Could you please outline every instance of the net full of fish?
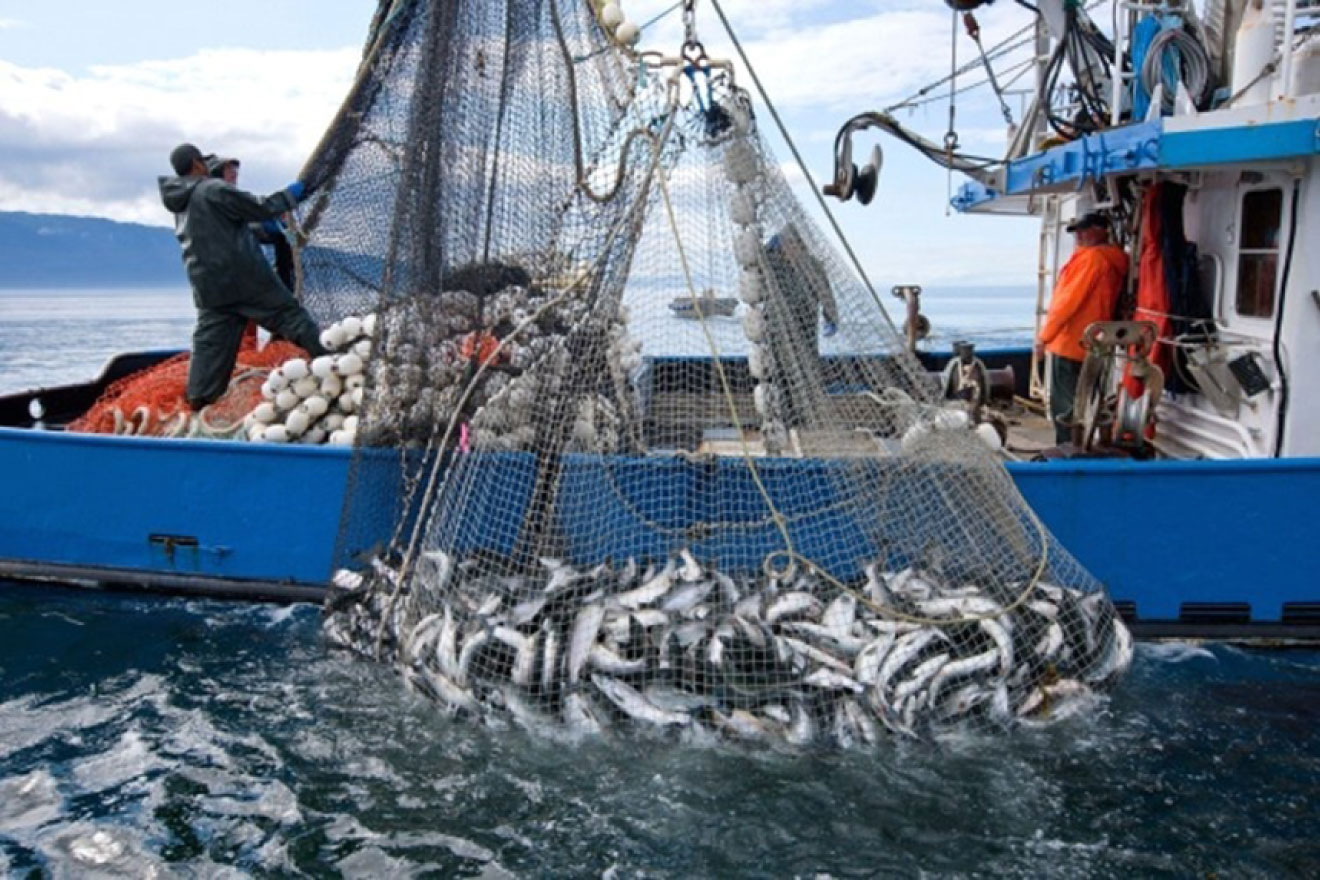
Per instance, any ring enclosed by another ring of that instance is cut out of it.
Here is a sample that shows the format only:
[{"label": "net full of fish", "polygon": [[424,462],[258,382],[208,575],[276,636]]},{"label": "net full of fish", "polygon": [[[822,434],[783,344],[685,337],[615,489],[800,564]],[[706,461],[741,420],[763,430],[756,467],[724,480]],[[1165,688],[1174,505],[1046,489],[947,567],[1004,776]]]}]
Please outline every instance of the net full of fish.
[{"label": "net full of fish", "polygon": [[[334,578],[340,592],[329,604],[324,630],[333,643],[398,666],[411,686],[454,713],[478,717],[506,716],[536,731],[581,734],[623,729],[662,732],[698,742],[711,736],[792,746],[815,744],[872,745],[888,736],[925,737],[962,726],[1016,727],[1058,720],[1085,708],[1122,676],[1132,658],[1132,637],[1103,593],[1087,593],[1042,582],[992,589],[942,578],[932,571],[868,569],[865,581],[841,586],[802,567],[784,576],[732,576],[704,566],[685,550],[668,560],[574,567],[555,559],[542,559],[531,577],[505,574],[479,557],[457,560],[442,551],[426,551],[408,582],[385,560],[375,559],[366,575],[341,569]],[[411,612],[421,595],[434,610],[419,617]]]},{"label": "net full of fish", "polygon": [[[650,731],[685,739],[724,737],[774,743],[861,743],[967,727],[1014,728],[1076,713],[1123,674],[1132,643],[1102,589],[1036,518],[967,415],[952,412],[876,297],[797,200],[732,64],[691,62],[697,40],[669,52],[634,52],[599,4],[548,0],[384,1],[356,86],[306,172],[313,197],[300,206],[302,300],[319,319],[375,314],[362,380],[336,558],[353,561],[375,546],[362,569],[341,571],[325,624],[332,640],[401,669],[407,681],[458,715],[509,719],[542,731]],[[735,321],[674,322],[663,303],[706,290],[739,302]],[[792,574],[756,568],[767,553],[794,565]]]}]

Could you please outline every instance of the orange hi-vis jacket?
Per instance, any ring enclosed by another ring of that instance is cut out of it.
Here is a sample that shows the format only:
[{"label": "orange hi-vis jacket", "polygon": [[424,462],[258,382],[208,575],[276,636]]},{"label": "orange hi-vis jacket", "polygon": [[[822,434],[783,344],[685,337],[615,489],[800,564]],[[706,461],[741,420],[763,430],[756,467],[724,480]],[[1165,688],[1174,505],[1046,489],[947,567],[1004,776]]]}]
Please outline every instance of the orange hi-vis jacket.
[{"label": "orange hi-vis jacket", "polygon": [[1128,268],[1128,257],[1121,248],[1112,243],[1078,248],[1059,274],[1046,317],[1039,334],[1039,341],[1053,354],[1076,361],[1085,360],[1085,353],[1080,343],[1085,330],[1092,322],[1113,320],[1119,296]]}]

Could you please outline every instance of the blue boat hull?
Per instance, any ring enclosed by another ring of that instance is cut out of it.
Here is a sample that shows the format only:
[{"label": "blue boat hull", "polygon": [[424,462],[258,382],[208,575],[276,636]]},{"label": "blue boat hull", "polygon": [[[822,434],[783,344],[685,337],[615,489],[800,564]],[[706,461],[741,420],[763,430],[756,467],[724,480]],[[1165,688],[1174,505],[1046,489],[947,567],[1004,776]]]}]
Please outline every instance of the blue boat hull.
[{"label": "blue boat hull", "polygon": [[[191,593],[315,600],[323,595],[331,570],[388,539],[400,492],[400,453],[373,449],[355,459],[350,449],[93,436],[0,427],[0,465],[8,490],[0,495],[0,576],[98,580]],[[1181,632],[1216,634],[1225,626],[1257,624],[1314,628],[1320,621],[1320,581],[1311,568],[1320,539],[1320,519],[1309,514],[1309,501],[1320,493],[1320,459],[1228,462],[1130,462],[1102,460],[1010,464],[1009,472],[1043,521],[1070,551],[1107,586],[1128,617],[1141,622],[1181,624]],[[565,534],[577,536],[571,552],[585,559],[628,553],[666,552],[644,544],[644,528],[627,526],[638,511],[607,511],[594,502],[590,509],[561,509]],[[611,478],[633,483],[628,495],[645,498],[647,484],[664,485],[669,507],[685,485],[692,498],[706,496],[701,468],[671,459],[615,459]],[[778,485],[777,495],[817,499],[829,462],[768,460],[767,479]],[[341,539],[340,518],[349,478],[382,514]],[[565,481],[599,479],[600,459],[576,455],[565,467]],[[821,533],[838,534],[838,524],[807,520],[795,537],[807,551]],[[573,523],[612,522],[608,537]],[[497,550],[516,536],[491,533],[489,549]],[[756,535],[748,534],[748,559],[760,558]]]},{"label": "blue boat hull", "polygon": [[[100,436],[0,428],[0,466],[9,490],[0,494],[0,575],[82,578],[188,592],[300,599],[320,599],[333,566],[344,561],[335,557],[342,503],[353,457],[348,450],[311,447],[269,447],[229,442]],[[398,496],[396,458],[383,451],[363,457],[360,467],[372,471],[367,483]],[[344,558],[359,548],[344,546]]]}]

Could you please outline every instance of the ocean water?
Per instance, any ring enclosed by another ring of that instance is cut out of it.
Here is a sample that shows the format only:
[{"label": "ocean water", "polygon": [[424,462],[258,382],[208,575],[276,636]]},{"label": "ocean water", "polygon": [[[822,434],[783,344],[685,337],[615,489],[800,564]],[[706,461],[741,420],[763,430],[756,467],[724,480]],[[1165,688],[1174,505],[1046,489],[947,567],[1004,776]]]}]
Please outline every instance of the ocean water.
[{"label": "ocean water", "polygon": [[85,381],[99,374],[107,359],[117,352],[185,348],[189,345],[195,314],[190,292],[186,286],[176,289],[118,290],[0,290],[0,393]]},{"label": "ocean water", "polygon": [[[83,381],[98,375],[109,356],[122,351],[188,348],[195,314],[188,288],[124,290],[0,290],[0,394],[31,388]],[[932,321],[931,346],[947,349],[950,341],[968,336],[988,346],[1029,344],[1035,293],[1029,288],[931,288],[923,296],[923,311]],[[667,297],[651,298],[645,302],[631,302],[638,334],[646,340],[648,354],[703,354],[709,350],[698,322],[671,317]],[[738,317],[711,317],[710,326],[719,349],[733,353],[744,351],[746,344]],[[865,340],[874,336],[861,327],[845,329],[838,339],[824,343],[825,353],[844,344],[842,336]],[[894,321],[902,325],[901,302],[890,297],[884,303]]]},{"label": "ocean water", "polygon": [[[619,737],[570,746],[511,729],[450,720],[387,670],[328,648],[319,634],[319,609],[208,603],[0,583],[0,877],[454,876],[749,877],[1320,877],[1320,652],[1250,652],[1227,646],[1141,645],[1131,674],[1097,712],[1041,731],[931,743],[894,743],[873,751],[768,752],[729,747],[699,749]],[[118,349],[186,346],[193,316],[186,292],[9,292],[0,295],[0,381],[7,390],[85,379]],[[966,292],[945,320],[950,335],[1013,336],[1032,303],[1027,294]]]},{"label": "ocean water", "polygon": [[610,739],[569,746],[510,729],[450,720],[386,670],[325,648],[316,608],[223,605],[0,585],[0,873],[12,876],[432,876],[773,877],[974,876],[989,877],[1314,877],[1320,869],[1320,655],[1309,652],[1247,653],[1230,647],[1140,646],[1132,674],[1098,713],[1041,731],[930,744],[897,743],[871,752],[778,753]]}]

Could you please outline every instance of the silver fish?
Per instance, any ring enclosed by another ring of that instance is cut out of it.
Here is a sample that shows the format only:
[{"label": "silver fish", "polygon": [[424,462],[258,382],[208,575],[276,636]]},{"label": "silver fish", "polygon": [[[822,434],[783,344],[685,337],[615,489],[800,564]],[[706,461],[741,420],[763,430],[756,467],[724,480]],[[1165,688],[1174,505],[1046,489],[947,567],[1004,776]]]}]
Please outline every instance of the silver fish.
[{"label": "silver fish", "polygon": [[491,634],[489,630],[482,629],[468,635],[464,640],[458,658],[457,676],[454,682],[461,686],[467,685],[470,675],[472,661],[478,651],[490,640]]},{"label": "silver fish", "polygon": [[[992,700],[994,692],[977,683],[969,683],[951,692],[941,708],[941,718],[946,721],[955,720],[967,714],[977,707]],[[936,699],[932,693],[932,702]]]},{"label": "silver fish", "polygon": [[1045,701],[1045,695],[1043,691],[1040,687],[1034,687],[1028,692],[1018,704],[1015,710],[1015,714],[1019,718],[1027,717],[1041,707]]},{"label": "silver fish", "polygon": [[491,593],[486,595],[476,609],[475,614],[480,617],[491,617],[497,613],[502,604],[502,597],[497,593]]},{"label": "silver fish", "polygon": [[799,746],[809,745],[816,737],[815,723],[810,713],[800,701],[795,701],[791,708],[792,719],[786,729],[786,737],[791,744]]},{"label": "silver fish", "polygon": [[580,609],[575,619],[569,641],[567,664],[567,679],[570,684],[576,684],[579,680],[585,663],[596,640],[604,615],[604,606],[597,604],[589,604]]},{"label": "silver fish", "polygon": [[458,624],[452,614],[450,607],[446,605],[444,611],[443,620],[436,646],[436,662],[441,674],[456,681],[460,677],[458,658],[457,642],[459,629]]},{"label": "silver fish", "polygon": [[710,628],[705,622],[697,621],[682,623],[674,628],[673,633],[680,647],[686,650],[700,642],[707,634]]},{"label": "silver fish", "polygon": [[847,662],[827,652],[814,647],[800,640],[785,635],[779,637],[778,641],[790,648],[792,652],[815,663],[829,668],[846,675],[852,672],[852,668]]},{"label": "silver fish", "polygon": [[619,680],[603,674],[593,673],[590,680],[601,693],[627,715],[636,720],[659,726],[685,726],[691,723],[691,716],[684,712],[665,711],[648,700],[637,690]]},{"label": "silver fish", "polygon": [[1125,673],[1130,666],[1133,654],[1133,646],[1131,634],[1120,618],[1114,616],[1108,648],[1101,662],[1093,669],[1088,671],[1083,677],[1086,682],[1102,685]]},{"label": "silver fish", "polygon": [[987,618],[979,621],[978,625],[981,630],[991,637],[994,642],[999,653],[1000,663],[999,676],[1007,676],[1013,667],[1014,647],[1006,622],[995,619]]},{"label": "silver fish", "polygon": [[1018,714],[1022,724],[1029,726],[1038,726],[1044,719],[1052,723],[1078,714],[1090,705],[1094,699],[1094,692],[1085,684],[1073,679],[1064,679],[1054,683],[1037,688],[1033,695],[1040,695],[1030,710],[1019,707]]},{"label": "silver fish", "polygon": [[896,574],[887,577],[885,585],[889,593],[909,601],[916,601],[928,599],[936,592],[935,587],[912,568],[908,567]]},{"label": "silver fish", "polygon": [[1064,644],[1064,634],[1061,626],[1056,622],[1051,622],[1045,633],[1037,643],[1034,649],[1036,654],[1043,659],[1048,660],[1055,658]]},{"label": "silver fish", "polygon": [[578,692],[574,692],[567,695],[564,700],[563,709],[564,722],[569,731],[577,735],[597,735],[603,732],[603,726],[596,712],[584,695]]},{"label": "silver fish", "polygon": [[726,574],[718,571],[714,571],[713,576],[720,589],[722,603],[727,607],[731,608],[737,604],[741,598],[740,590],[734,580]]},{"label": "silver fish", "polygon": [[553,725],[550,719],[540,712],[521,695],[511,688],[506,688],[499,692],[499,698],[519,725],[532,732],[540,732],[550,729]]},{"label": "silver fish", "polygon": [[660,709],[680,713],[692,712],[707,707],[716,705],[716,698],[700,693],[693,693],[666,685],[651,684],[643,688],[642,692],[644,697]]},{"label": "silver fish", "polygon": [[772,624],[782,618],[806,613],[813,614],[818,614],[821,609],[820,601],[809,593],[797,591],[782,594],[770,602],[765,612],[765,621]]},{"label": "silver fish", "polygon": [[805,621],[787,621],[781,625],[785,631],[800,635],[824,650],[837,653],[846,658],[854,658],[872,640],[854,636],[847,631]]},{"label": "silver fish", "polygon": [[544,590],[545,595],[552,595],[566,590],[583,577],[576,569],[554,559],[557,564],[550,568],[550,577]]},{"label": "silver fish", "polygon": [[455,567],[453,557],[441,550],[423,550],[417,558],[416,567],[417,573],[430,590],[438,594],[444,591],[448,586]]},{"label": "silver fish", "polygon": [[651,629],[659,626],[663,626],[669,622],[670,616],[664,612],[657,609],[642,609],[637,611],[633,612],[632,616],[643,629]]},{"label": "silver fish", "polygon": [[897,640],[894,633],[886,633],[879,636],[865,646],[858,654],[854,662],[854,673],[857,680],[864,684],[873,684],[878,676],[879,670],[887,654]]},{"label": "silver fish", "polygon": [[1051,602],[1040,599],[1036,599],[1027,602],[1026,606],[1038,614],[1051,620],[1057,619],[1059,609],[1057,605]]},{"label": "silver fish", "polygon": [[886,576],[880,572],[878,564],[870,563],[865,568],[866,580],[865,591],[869,599],[876,605],[882,607],[891,607],[895,604],[893,598],[889,592],[886,581]]},{"label": "silver fish", "polygon": [[680,551],[680,556],[682,560],[682,565],[679,569],[679,577],[684,581],[690,583],[700,580],[703,574],[703,570],[687,548]]},{"label": "silver fish", "polygon": [[613,675],[630,675],[644,671],[648,664],[645,658],[630,660],[625,659],[602,644],[598,643],[591,647],[589,655],[589,662],[592,667],[606,673]]},{"label": "silver fish", "polygon": [[821,625],[828,629],[845,634],[850,630],[856,618],[857,602],[853,596],[847,593],[842,593],[826,606],[821,619]]},{"label": "silver fish", "polygon": [[854,730],[859,734],[863,742],[869,746],[875,745],[880,739],[879,730],[870,716],[857,702],[851,699],[845,699],[840,702],[840,706]]},{"label": "silver fish", "polygon": [[853,717],[845,709],[841,703],[834,706],[833,721],[833,735],[838,746],[845,749],[854,748],[862,737],[862,733],[857,728]]},{"label": "silver fish", "polygon": [[765,648],[768,643],[768,637],[766,632],[758,623],[743,617],[734,615],[732,619],[734,625],[740,635],[756,648],[761,649]]},{"label": "silver fish", "polygon": [[726,715],[718,710],[712,710],[711,717],[717,728],[729,734],[742,739],[758,741],[776,738],[777,731],[774,723],[758,717],[752,713],[742,709],[736,709]]},{"label": "silver fish", "polygon": [[400,585],[400,575],[395,569],[378,557],[372,557],[371,561],[371,565],[375,573],[386,580],[391,587],[397,589]]},{"label": "silver fish", "polygon": [[534,678],[536,664],[538,635],[525,635],[509,627],[496,627],[493,631],[492,636],[515,650],[515,660],[510,675],[512,682],[521,686],[529,686]]},{"label": "silver fish", "polygon": [[422,662],[426,652],[431,646],[433,637],[439,630],[443,622],[443,616],[438,613],[432,613],[420,619],[412,629],[405,641],[407,647],[406,656],[410,663]]},{"label": "silver fish", "polygon": [[633,590],[618,594],[612,598],[613,603],[621,607],[635,610],[655,603],[669,591],[673,584],[673,565],[671,560],[670,565],[660,572],[646,580],[638,587]]},{"label": "silver fish", "polygon": [[764,610],[763,597],[758,593],[752,593],[740,599],[734,606],[733,612],[734,616],[747,620],[759,620],[763,618]]},{"label": "silver fish", "polygon": [[480,710],[480,705],[472,693],[447,677],[434,670],[425,667],[420,670],[420,676],[426,683],[431,693],[452,712],[457,711],[463,711],[478,714]]},{"label": "silver fish", "polygon": [[995,649],[947,663],[931,680],[928,690],[928,703],[933,705],[938,701],[940,692],[950,682],[961,677],[992,669],[999,661],[1001,656],[999,650]]},{"label": "silver fish", "polygon": [[917,601],[916,606],[922,615],[932,618],[963,618],[977,616],[996,616],[1004,614],[1002,606],[987,597],[977,595],[973,596],[941,597]]},{"label": "silver fish", "polygon": [[620,585],[625,586],[631,583],[637,578],[638,572],[638,563],[634,557],[629,557],[622,569],[618,573]]},{"label": "silver fish", "polygon": [[878,671],[873,685],[877,692],[887,692],[890,679],[904,666],[919,655],[922,650],[935,639],[944,636],[936,629],[923,629],[899,637]]},{"label": "silver fish", "polygon": [[560,650],[561,636],[559,630],[547,619],[542,623],[543,641],[540,684],[542,688],[548,691],[557,683],[560,661]]},{"label": "silver fish", "polygon": [[894,690],[892,702],[896,704],[917,695],[919,691],[935,678],[938,673],[949,663],[950,657],[949,653],[940,653],[918,664],[910,677],[898,685]]},{"label": "silver fish", "polygon": [[665,599],[661,605],[663,611],[680,614],[690,611],[700,603],[714,588],[714,583],[710,581],[686,583],[674,589]]},{"label": "silver fish", "polygon": [[544,608],[548,600],[546,596],[542,595],[530,598],[519,603],[512,608],[509,615],[509,622],[515,626],[523,626],[535,619]]},{"label": "silver fish", "polygon": [[803,684],[826,690],[846,690],[859,693],[865,690],[864,686],[848,675],[827,668],[821,667],[803,678]]},{"label": "silver fish", "polygon": [[990,717],[1002,724],[1006,724],[1013,719],[1008,687],[1006,683],[1000,682],[993,688],[989,705]]}]

